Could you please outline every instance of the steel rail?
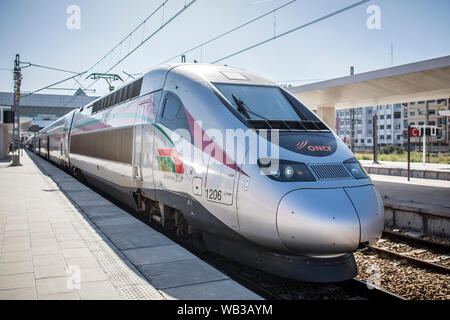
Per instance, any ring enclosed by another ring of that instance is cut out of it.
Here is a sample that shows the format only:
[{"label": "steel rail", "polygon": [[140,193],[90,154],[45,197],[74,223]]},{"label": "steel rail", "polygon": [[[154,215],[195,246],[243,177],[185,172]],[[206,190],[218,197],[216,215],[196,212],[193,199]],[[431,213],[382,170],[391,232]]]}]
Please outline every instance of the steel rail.
[{"label": "steel rail", "polygon": [[412,257],[406,254],[398,253],[393,251],[372,246],[368,246],[368,250],[362,252],[366,253],[372,252],[378,255],[389,259],[393,259],[404,262],[414,266],[432,271],[437,273],[444,274],[450,274],[450,268],[445,266],[423,260]]},{"label": "steel rail", "polygon": [[382,235],[383,238],[387,238],[392,240],[401,241],[413,245],[438,251],[441,251],[446,253],[450,253],[450,244],[441,243],[434,241],[427,240],[406,235],[405,234],[388,231],[385,230]]}]

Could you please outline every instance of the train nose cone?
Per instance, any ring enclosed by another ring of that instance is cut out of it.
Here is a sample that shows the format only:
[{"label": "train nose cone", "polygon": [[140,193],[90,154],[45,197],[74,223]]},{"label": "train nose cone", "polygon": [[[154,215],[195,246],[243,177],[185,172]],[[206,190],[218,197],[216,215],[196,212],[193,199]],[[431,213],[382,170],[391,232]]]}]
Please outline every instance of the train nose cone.
[{"label": "train nose cone", "polygon": [[282,199],[279,205],[277,213],[277,226],[280,239],[284,246],[290,250],[301,253],[318,254],[335,254],[355,251],[359,245],[360,235],[360,225],[358,215],[351,201],[346,192],[343,188],[335,188],[331,189],[303,189],[295,190],[286,194]]},{"label": "train nose cone", "polygon": [[360,242],[367,242],[372,243],[378,240],[381,236],[384,226],[384,207],[380,196],[375,187],[371,185],[366,186],[349,188],[344,189],[351,200],[358,214],[360,222]]}]

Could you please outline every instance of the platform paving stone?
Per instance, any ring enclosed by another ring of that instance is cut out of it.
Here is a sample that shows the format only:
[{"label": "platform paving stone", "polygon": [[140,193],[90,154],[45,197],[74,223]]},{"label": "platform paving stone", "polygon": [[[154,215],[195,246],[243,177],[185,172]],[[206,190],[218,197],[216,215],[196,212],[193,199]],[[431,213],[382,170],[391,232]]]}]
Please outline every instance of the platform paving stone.
[{"label": "platform paving stone", "polygon": [[228,279],[228,277],[203,261],[197,259],[195,260],[178,261],[174,262],[150,264],[140,266],[139,268],[146,277],[152,280],[152,284],[159,289],[169,288],[195,284],[203,282],[207,282]]},{"label": "platform paving stone", "polygon": [[80,270],[96,268],[100,267],[100,266],[96,259],[92,256],[90,257],[84,257],[70,258],[66,259],[66,264],[69,266],[77,266],[82,269]]},{"label": "platform paving stone", "polygon": [[81,276],[81,283],[103,281],[108,280],[108,278],[104,271],[99,267],[94,267],[90,268],[83,268],[80,274]]},{"label": "platform paving stone", "polygon": [[121,299],[120,295],[117,292],[113,285],[108,281],[101,281],[95,282],[86,283],[81,286],[81,290],[79,292],[81,299],[92,300],[114,300]]},{"label": "platform paving stone", "polygon": [[66,241],[62,241],[58,243],[58,244],[61,249],[80,248],[85,248],[86,246],[86,244],[81,240],[70,240]]},{"label": "platform paving stone", "polygon": [[16,262],[4,263],[0,263],[0,276],[7,275],[19,274],[28,273],[32,273],[34,270],[33,265],[31,261],[27,261],[23,262]]},{"label": "platform paving stone", "polygon": [[33,154],[26,153],[21,159],[23,167],[3,168],[0,173],[0,207],[0,299],[39,299],[43,300],[114,299],[258,299],[258,296],[241,286],[158,232],[133,217],[59,169]]},{"label": "platform paving stone", "polygon": [[35,281],[34,274],[32,273],[21,273],[23,274],[4,275],[0,276],[0,290],[14,289],[27,288],[34,287],[35,285]]},{"label": "platform paving stone", "polygon": [[42,255],[59,254],[61,251],[61,249],[58,244],[51,244],[53,245],[48,244],[50,245],[40,246],[36,246],[32,248],[33,255]]},{"label": "platform paving stone", "polygon": [[18,251],[14,252],[10,252],[4,253],[2,251],[0,258],[0,263],[19,262],[31,262],[32,260],[32,256],[30,252],[31,251]]},{"label": "platform paving stone", "polygon": [[36,280],[36,285],[37,291],[39,296],[44,295],[72,292],[77,292],[75,287],[68,286],[68,280],[69,280],[67,276],[63,276],[61,277],[39,279]]},{"label": "platform paving stone", "polygon": [[138,220],[137,219],[135,224],[105,226],[103,226],[102,230],[120,250],[137,248],[141,247],[154,246],[159,246],[173,243],[171,240],[161,234],[150,228],[146,225]]},{"label": "platform paving stone", "polygon": [[126,250],[123,251],[125,255],[131,262],[138,266],[148,264],[160,263],[187,260],[197,259],[198,258],[185,249],[176,244],[168,244],[170,245],[157,246],[141,248]]},{"label": "platform paving stone", "polygon": [[87,248],[68,248],[62,250],[65,258],[69,258],[86,257],[91,257],[92,255],[91,251]]},{"label": "platform paving stone", "polygon": [[260,300],[261,298],[235,282],[229,279],[210,282],[190,285],[164,289],[163,291],[168,299],[193,300],[235,300],[237,296],[240,299]]},{"label": "platform paving stone", "polygon": [[91,219],[105,217],[110,216],[114,216],[118,214],[125,215],[126,213],[125,211],[117,207],[101,206],[80,206],[84,213]]},{"label": "platform paving stone", "polygon": [[37,293],[35,287],[31,287],[29,288],[12,289],[8,290],[0,290],[0,300],[36,300],[37,298]]},{"label": "platform paving stone", "polygon": [[63,264],[49,265],[39,266],[35,266],[34,269],[35,279],[43,279],[59,277],[67,277],[68,273],[67,272],[67,267],[65,263]]},{"label": "platform paving stone", "polygon": [[61,265],[65,265],[65,260],[61,251],[61,253],[55,254],[38,254],[33,256],[33,265],[36,266],[50,266]]},{"label": "platform paving stone", "polygon": [[128,216],[124,216],[122,213],[118,214],[103,216],[92,218],[91,218],[97,226],[121,225],[128,224],[135,224],[137,220],[132,217]]},{"label": "platform paving stone", "polygon": [[66,293],[61,293],[45,295],[41,295],[39,296],[39,300],[80,300],[80,297],[78,293],[74,292],[70,292]]}]

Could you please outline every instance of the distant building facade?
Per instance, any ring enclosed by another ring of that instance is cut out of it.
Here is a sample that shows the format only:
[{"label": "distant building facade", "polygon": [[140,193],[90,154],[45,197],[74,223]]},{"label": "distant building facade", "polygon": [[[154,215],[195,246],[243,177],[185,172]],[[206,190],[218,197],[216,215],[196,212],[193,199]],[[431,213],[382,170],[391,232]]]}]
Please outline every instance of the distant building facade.
[{"label": "distant building facade", "polygon": [[[34,132],[50,124],[60,117],[75,109],[83,106],[98,98],[98,97],[87,96],[80,88],[72,95],[35,94],[27,96],[25,92],[20,100],[20,110],[22,133],[28,129],[32,128]],[[8,144],[12,139],[12,123],[4,123],[4,119],[0,115],[0,159],[6,158],[8,154]],[[3,110],[11,110],[13,103],[13,93],[5,92],[0,92],[0,111],[3,116]]]},{"label": "distant building facade", "polygon": [[[23,94],[20,100],[20,116],[32,118],[42,114],[60,117],[66,114],[72,110],[81,107],[98,98],[98,97],[87,96],[80,88],[72,95],[35,94],[29,95]],[[0,92],[0,106],[7,107],[13,107],[13,93],[5,92]]]},{"label": "distant building facade", "polygon": [[[349,145],[352,137],[352,121],[353,123],[353,143],[356,150],[369,150],[373,148],[373,118],[376,113],[377,117],[377,131],[378,145],[382,146],[394,144],[402,146],[406,146],[407,129],[409,125],[417,127],[426,123],[428,117],[428,124],[437,126],[439,130],[437,135],[430,138],[429,145],[431,151],[449,151],[449,140],[450,128],[448,122],[447,116],[440,116],[438,111],[445,110],[449,110],[449,99],[424,101],[359,108],[351,109],[342,109],[336,111],[336,133],[341,138]],[[422,151],[422,138],[411,138],[412,145],[415,150]]]},{"label": "distant building facade", "polygon": [[[450,129],[448,122],[447,116],[440,116],[438,111],[449,110],[449,103],[450,99],[441,99],[437,100],[433,100],[406,103],[402,104],[404,109],[403,112],[403,117],[404,125],[410,125],[414,127],[419,127],[427,122],[428,117],[428,124],[437,126],[439,130],[438,131],[436,137],[432,137],[431,140],[432,145],[430,146],[433,150],[437,148],[441,149],[446,146],[448,147],[450,141],[449,137]],[[411,143],[419,148],[422,141],[422,139],[418,137],[414,138],[411,138]]]}]

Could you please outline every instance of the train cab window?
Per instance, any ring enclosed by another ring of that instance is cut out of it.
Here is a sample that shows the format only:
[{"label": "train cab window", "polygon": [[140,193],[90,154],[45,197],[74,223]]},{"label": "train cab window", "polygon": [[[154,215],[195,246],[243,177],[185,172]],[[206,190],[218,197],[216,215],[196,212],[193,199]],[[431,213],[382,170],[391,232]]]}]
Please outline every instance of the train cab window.
[{"label": "train cab window", "polygon": [[164,104],[162,114],[162,118],[167,121],[170,121],[174,119],[178,112],[180,108],[180,104],[179,100],[175,97],[170,94],[166,96],[164,100]]},{"label": "train cab window", "polygon": [[237,111],[247,120],[284,121],[320,121],[316,115],[277,86],[270,86],[223,83],[214,83],[214,85]]}]

